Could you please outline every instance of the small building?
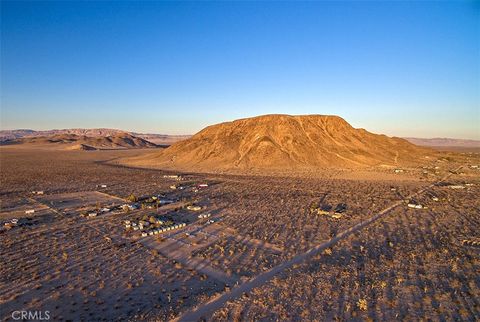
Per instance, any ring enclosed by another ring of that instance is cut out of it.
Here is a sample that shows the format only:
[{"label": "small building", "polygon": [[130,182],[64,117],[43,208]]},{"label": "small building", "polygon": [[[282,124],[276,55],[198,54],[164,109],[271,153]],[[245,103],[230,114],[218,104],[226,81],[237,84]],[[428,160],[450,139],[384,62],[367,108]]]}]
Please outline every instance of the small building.
[{"label": "small building", "polygon": [[159,204],[162,205],[170,204],[174,202],[173,200],[165,199],[159,199]]},{"label": "small building", "polygon": [[454,189],[465,189],[465,186],[461,185],[449,185],[449,188]]},{"label": "small building", "polygon": [[408,203],[408,205],[406,205],[410,208],[417,209],[422,209],[423,207],[422,205],[412,201],[413,202]]}]

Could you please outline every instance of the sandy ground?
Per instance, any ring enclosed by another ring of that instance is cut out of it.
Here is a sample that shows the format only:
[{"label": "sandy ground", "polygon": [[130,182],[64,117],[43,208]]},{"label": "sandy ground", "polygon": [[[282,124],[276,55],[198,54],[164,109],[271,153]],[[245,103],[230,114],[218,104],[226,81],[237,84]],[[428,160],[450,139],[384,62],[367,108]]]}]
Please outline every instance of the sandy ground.
[{"label": "sandy ground", "polygon": [[[480,164],[478,154],[450,154],[431,160],[430,164],[409,168],[398,174],[387,168],[369,169],[361,173],[350,170],[325,170],[325,175],[308,176],[200,174],[111,166],[104,162],[149,151],[48,151],[1,147],[0,152],[1,169],[0,218],[2,224],[14,218],[25,218],[29,224],[0,231],[2,261],[0,291],[1,318],[9,321],[13,310],[50,310],[55,320],[161,320],[201,318],[220,320],[363,319],[417,319],[421,318],[474,320],[479,318],[479,255],[478,248],[464,245],[463,241],[478,239],[480,172],[474,166]],[[123,220],[134,220],[153,215],[187,223],[187,227],[159,235],[141,237],[139,233],[125,230]],[[176,202],[168,206],[149,208],[140,202],[138,210],[113,212],[86,219],[81,214],[97,208],[122,204],[132,194],[139,198],[160,195]],[[315,207],[334,206],[342,202],[348,206],[339,219],[311,212]],[[410,210],[406,204],[413,199],[427,208]],[[181,182],[163,176],[180,173]],[[186,205],[200,205],[201,211],[188,210]],[[208,218],[198,220],[198,214],[211,214]],[[34,190],[43,190],[45,195],[33,195]],[[35,209],[34,214],[24,214],[29,209]],[[209,186],[199,189],[200,182]]]}]

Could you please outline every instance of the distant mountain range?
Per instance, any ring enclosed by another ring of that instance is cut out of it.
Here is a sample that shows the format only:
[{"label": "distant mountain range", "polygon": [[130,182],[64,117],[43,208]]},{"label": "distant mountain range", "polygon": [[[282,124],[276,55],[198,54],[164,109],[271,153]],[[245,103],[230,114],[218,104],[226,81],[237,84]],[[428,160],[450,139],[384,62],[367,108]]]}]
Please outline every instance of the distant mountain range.
[{"label": "distant mountain range", "polygon": [[126,133],[132,136],[146,140],[157,145],[170,145],[176,142],[191,137],[188,135],[176,135],[154,134],[146,134],[113,129],[102,128],[92,129],[82,129],[79,128],[75,129],[60,129],[37,131],[28,129],[6,130],[0,131],[0,143],[13,143],[13,140],[24,138],[45,137],[49,137],[59,135],[74,135],[84,137],[117,137],[125,134]]},{"label": "distant mountain range", "polygon": [[[102,128],[88,129],[77,128],[75,129],[60,129],[37,131],[29,129],[6,130],[0,131],[0,144],[13,143],[12,140],[23,138],[48,137],[58,135],[70,134],[79,136],[92,137],[115,137],[126,133],[135,137],[143,139],[157,145],[166,146],[190,138],[192,135],[174,135],[147,133],[131,132],[115,129]],[[425,138],[403,137],[408,141],[416,145],[421,146],[431,147],[439,149],[464,150],[480,150],[480,140],[457,139],[447,138]]]},{"label": "distant mountain range", "polygon": [[63,150],[98,150],[121,149],[150,148],[155,148],[159,146],[139,137],[133,136],[128,133],[119,133],[111,136],[88,136],[72,134],[57,134],[46,136],[30,136],[7,140],[0,143],[3,145],[18,145],[27,147],[44,148]]},{"label": "distant mountain range", "polygon": [[414,144],[421,146],[438,147],[461,147],[480,148],[480,140],[457,139],[447,138],[418,138],[406,137],[404,138]]}]

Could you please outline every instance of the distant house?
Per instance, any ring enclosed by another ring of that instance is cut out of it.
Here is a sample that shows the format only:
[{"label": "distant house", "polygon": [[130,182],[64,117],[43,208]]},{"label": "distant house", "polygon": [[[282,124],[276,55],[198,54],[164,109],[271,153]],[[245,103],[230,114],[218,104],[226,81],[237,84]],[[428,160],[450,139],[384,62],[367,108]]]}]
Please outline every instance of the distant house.
[{"label": "distant house", "polygon": [[449,185],[449,188],[454,189],[465,189],[465,186],[461,185]]},{"label": "distant house", "polygon": [[414,200],[412,200],[406,205],[410,208],[415,209],[422,209],[423,207],[423,206]]},{"label": "distant house", "polygon": [[136,205],[126,204],[124,204],[120,207],[124,210],[134,210],[138,208]]}]

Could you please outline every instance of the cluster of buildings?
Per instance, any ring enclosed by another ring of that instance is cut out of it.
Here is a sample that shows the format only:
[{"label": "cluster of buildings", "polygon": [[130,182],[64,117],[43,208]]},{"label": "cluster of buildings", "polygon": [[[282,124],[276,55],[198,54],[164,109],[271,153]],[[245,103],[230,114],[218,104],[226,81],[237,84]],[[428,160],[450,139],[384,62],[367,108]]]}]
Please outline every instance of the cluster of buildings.
[{"label": "cluster of buildings", "polygon": [[110,212],[113,209],[106,207],[104,207],[100,209],[95,211],[88,212],[86,215],[86,217],[91,218],[97,217],[97,215],[104,213]]},{"label": "cluster of buildings", "polygon": [[[407,204],[408,209],[409,208],[416,209],[427,209],[428,207],[421,204],[415,200],[411,199]],[[436,196],[431,196],[431,199],[436,202],[438,202],[440,199]]]},{"label": "cluster of buildings", "polygon": [[179,175],[164,175],[163,178],[172,179],[177,180],[175,181],[180,181],[184,179]]},{"label": "cluster of buildings", "polygon": [[154,235],[173,230],[185,227],[187,223],[178,223],[176,224],[170,221],[151,217],[149,221],[141,220],[137,222],[130,220],[125,220],[124,223],[126,230],[140,231],[142,238],[150,235]]},{"label": "cluster of buildings", "polygon": [[449,185],[447,186],[451,189],[466,189],[468,187],[474,186],[474,184],[472,183],[466,183],[462,184],[455,184]]},{"label": "cluster of buildings", "polygon": [[169,231],[185,227],[186,225],[186,223],[178,223],[180,224],[175,224],[171,226],[169,226],[162,228],[155,228],[148,231],[143,231],[141,234],[142,237],[144,237],[158,234]]},{"label": "cluster of buildings", "polygon": [[32,224],[30,220],[32,219],[28,218],[24,218],[16,219],[18,218],[13,218],[6,221],[2,222],[1,227],[1,229],[5,229],[7,230],[16,227],[18,227],[26,225],[30,225]]}]

